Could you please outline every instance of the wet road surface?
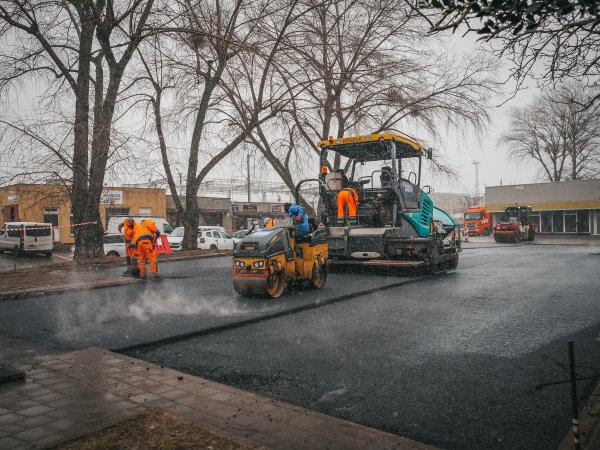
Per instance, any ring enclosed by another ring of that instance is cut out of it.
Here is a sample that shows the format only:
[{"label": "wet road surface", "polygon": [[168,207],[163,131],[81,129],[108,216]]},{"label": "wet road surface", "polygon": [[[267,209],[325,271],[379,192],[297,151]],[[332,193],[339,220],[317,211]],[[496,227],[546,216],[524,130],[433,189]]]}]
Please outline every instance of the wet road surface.
[{"label": "wet road surface", "polygon": [[[600,378],[600,257],[586,247],[552,246],[490,246],[464,250],[457,271],[422,279],[356,274],[332,274],[325,290],[299,292],[276,301],[246,300],[236,296],[230,284],[230,258],[163,264],[160,269],[166,278],[164,283],[122,287],[64,295],[0,302],[0,328],[4,331],[76,348],[96,345],[108,348],[120,348],[155,341],[156,345],[129,349],[128,354],[278,399],[445,448],[556,448],[569,428],[566,340],[575,340],[581,402],[588,397],[594,381]],[[183,335],[190,339],[168,339]],[[218,327],[218,332],[201,333]],[[342,301],[330,301],[346,294]],[[242,320],[246,326],[235,327]]]}]

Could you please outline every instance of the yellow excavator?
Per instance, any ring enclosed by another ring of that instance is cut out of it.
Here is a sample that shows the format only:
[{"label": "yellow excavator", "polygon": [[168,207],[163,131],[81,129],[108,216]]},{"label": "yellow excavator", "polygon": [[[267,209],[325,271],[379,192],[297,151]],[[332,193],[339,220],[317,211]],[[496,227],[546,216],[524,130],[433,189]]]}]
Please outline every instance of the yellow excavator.
[{"label": "yellow excavator", "polygon": [[328,249],[325,230],[316,228],[314,221],[309,221],[311,225],[311,233],[296,239],[296,229],[292,226],[279,226],[258,230],[243,238],[236,246],[233,253],[233,285],[236,292],[243,296],[264,296],[272,298],[279,298],[288,286],[311,286],[317,288],[324,288],[327,278],[327,269]]}]

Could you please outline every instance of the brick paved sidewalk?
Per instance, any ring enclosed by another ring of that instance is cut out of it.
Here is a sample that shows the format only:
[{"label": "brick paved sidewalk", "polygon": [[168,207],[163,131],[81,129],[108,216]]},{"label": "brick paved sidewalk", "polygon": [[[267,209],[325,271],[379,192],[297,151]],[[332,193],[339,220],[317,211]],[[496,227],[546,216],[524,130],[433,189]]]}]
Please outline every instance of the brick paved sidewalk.
[{"label": "brick paved sidewalk", "polygon": [[0,385],[0,449],[25,448],[42,448],[70,440],[115,424],[139,414],[149,407],[165,410],[204,426],[252,443],[274,449],[429,449],[433,448],[401,437],[307,410],[139,360],[97,348],[38,358],[37,363],[17,366],[27,373],[26,382],[14,382]]}]

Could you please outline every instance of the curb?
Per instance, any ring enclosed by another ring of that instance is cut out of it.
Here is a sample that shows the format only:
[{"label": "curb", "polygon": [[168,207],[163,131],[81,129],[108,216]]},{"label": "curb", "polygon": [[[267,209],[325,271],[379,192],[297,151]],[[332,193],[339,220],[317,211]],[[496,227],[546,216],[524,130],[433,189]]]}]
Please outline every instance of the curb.
[{"label": "curb", "polygon": [[91,283],[86,285],[74,286],[60,286],[53,288],[42,288],[4,293],[0,294],[0,301],[4,301],[20,299],[29,297],[42,296],[81,290],[97,289],[138,283],[142,282],[141,280],[132,278],[131,279],[125,278],[123,279],[107,283],[95,284]]},{"label": "curb", "polygon": [[[584,408],[581,411],[579,415],[579,424],[581,448],[590,450],[600,448],[600,382],[597,382],[595,389]],[[559,447],[559,450],[572,450],[574,447],[574,438],[572,426]]]},{"label": "curb", "polygon": [[[45,287],[35,288],[28,290],[22,290],[10,292],[3,292],[0,296],[0,301],[14,300],[31,297],[49,295],[75,291],[82,290],[97,289],[139,283],[143,280],[132,278],[124,278],[113,282],[103,283],[93,283],[77,286],[71,286]],[[218,257],[229,256],[226,252],[204,255],[193,255],[170,258],[161,262],[161,264],[172,262],[200,259],[206,259]],[[117,265],[109,265],[101,267],[92,267],[80,268],[79,271],[92,270],[96,270],[104,268],[113,268],[122,266],[122,264]]]}]

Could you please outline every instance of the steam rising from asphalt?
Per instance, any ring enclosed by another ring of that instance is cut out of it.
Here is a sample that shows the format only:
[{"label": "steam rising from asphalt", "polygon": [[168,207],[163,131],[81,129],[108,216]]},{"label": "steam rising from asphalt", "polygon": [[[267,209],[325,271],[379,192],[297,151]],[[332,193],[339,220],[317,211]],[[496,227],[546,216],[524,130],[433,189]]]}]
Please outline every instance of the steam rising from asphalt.
[{"label": "steam rising from asphalt", "polygon": [[236,295],[208,296],[186,292],[182,289],[163,286],[159,287],[148,282],[143,291],[138,291],[133,294],[134,302],[128,301],[131,291],[120,290],[117,294],[99,295],[99,291],[82,291],[77,294],[78,298],[61,304],[56,310],[56,316],[55,331],[60,338],[68,340],[80,340],[87,341],[106,333],[111,324],[117,323],[115,332],[122,332],[124,323],[135,326],[131,319],[141,322],[146,322],[154,318],[162,316],[200,316],[225,317],[243,314],[249,311],[248,307]]},{"label": "steam rising from asphalt", "polygon": [[197,297],[192,297],[188,295],[182,295],[176,292],[167,294],[155,291],[145,292],[145,294],[128,308],[128,316],[132,316],[141,321],[147,321],[153,316],[169,314],[178,315],[194,315],[203,314],[217,316],[230,316],[244,313],[246,311],[241,308],[235,298],[227,297],[212,297],[209,299],[203,296]]}]

